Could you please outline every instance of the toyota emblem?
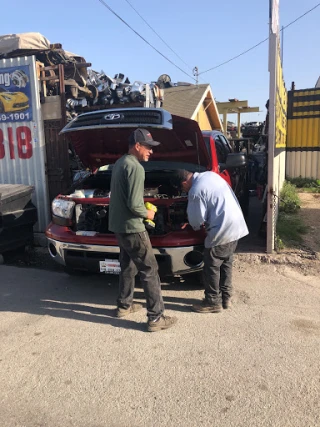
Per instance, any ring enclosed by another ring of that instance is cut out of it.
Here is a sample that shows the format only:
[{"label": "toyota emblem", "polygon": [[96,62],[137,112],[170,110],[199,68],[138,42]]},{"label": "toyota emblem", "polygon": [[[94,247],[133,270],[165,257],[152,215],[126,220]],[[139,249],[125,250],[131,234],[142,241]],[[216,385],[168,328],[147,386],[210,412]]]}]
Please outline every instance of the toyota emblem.
[{"label": "toyota emblem", "polygon": [[121,119],[121,114],[113,113],[112,114],[108,114],[104,116],[104,119],[109,121],[110,120],[114,120]]}]

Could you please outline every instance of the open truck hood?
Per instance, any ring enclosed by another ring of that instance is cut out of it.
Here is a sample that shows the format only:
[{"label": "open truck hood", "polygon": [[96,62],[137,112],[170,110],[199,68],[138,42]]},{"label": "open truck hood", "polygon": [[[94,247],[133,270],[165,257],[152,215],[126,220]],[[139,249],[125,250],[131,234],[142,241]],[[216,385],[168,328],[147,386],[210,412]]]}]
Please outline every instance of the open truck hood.
[{"label": "open truck hood", "polygon": [[133,108],[119,109],[103,110],[82,114],[77,117],[65,126],[60,133],[65,135],[72,144],[76,153],[86,168],[95,169],[107,164],[112,164],[124,154],[128,152],[128,142],[130,133],[138,127],[148,128],[152,135],[153,139],[161,143],[154,151],[151,161],[177,161],[191,163],[209,168],[210,160],[200,128],[194,120],[172,115],[165,110],[154,108]]}]

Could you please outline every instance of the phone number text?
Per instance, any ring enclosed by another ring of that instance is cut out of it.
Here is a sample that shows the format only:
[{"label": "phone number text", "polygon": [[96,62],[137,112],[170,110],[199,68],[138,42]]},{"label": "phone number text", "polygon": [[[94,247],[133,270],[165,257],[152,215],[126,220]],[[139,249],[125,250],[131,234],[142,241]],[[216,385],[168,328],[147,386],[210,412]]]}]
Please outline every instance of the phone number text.
[{"label": "phone number text", "polygon": [[17,121],[30,120],[30,113],[13,113],[9,114],[0,114],[0,121]]}]

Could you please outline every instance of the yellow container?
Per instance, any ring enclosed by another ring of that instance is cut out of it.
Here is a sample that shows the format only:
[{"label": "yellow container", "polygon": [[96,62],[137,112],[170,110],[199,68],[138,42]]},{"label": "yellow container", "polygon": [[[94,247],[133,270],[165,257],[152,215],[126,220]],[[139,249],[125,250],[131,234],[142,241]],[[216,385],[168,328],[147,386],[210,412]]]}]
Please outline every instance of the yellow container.
[{"label": "yellow container", "polygon": [[145,218],[144,223],[147,229],[154,229],[155,227],[155,222],[151,221],[153,220],[146,219]]},{"label": "yellow container", "polygon": [[[149,219],[145,219],[144,222],[147,229],[154,229],[155,227],[155,222]],[[156,214],[157,210],[157,207],[151,203],[146,201],[145,206],[147,210],[151,210],[155,212]]]},{"label": "yellow container", "polygon": [[149,202],[147,202],[146,201],[145,206],[147,210],[151,210],[155,212],[157,212],[157,207]]}]

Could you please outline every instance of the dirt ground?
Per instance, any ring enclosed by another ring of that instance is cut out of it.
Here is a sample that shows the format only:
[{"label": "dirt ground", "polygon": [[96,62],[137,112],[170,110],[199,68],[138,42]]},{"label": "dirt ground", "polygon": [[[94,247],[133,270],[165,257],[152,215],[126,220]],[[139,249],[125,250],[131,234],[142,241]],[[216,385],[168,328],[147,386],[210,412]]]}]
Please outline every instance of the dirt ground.
[{"label": "dirt ground", "polygon": [[[114,311],[118,288],[118,277],[90,276],[70,277],[63,273],[38,269],[1,266],[0,297],[0,367],[0,399],[1,427],[192,427],[320,427],[319,387],[320,383],[319,350],[320,326],[320,280],[318,276],[303,275],[286,265],[256,264],[241,263],[237,262],[234,269],[234,293],[231,310],[206,315],[191,312],[190,306],[204,297],[198,282],[170,284],[163,283],[163,296],[167,314],[178,316],[178,323],[174,328],[155,334],[147,334],[145,309],[122,319],[114,318]],[[137,302],[145,304],[144,292],[138,285],[134,296]]]},{"label": "dirt ground", "polygon": [[303,235],[303,240],[306,247],[315,252],[320,252],[320,194],[308,193],[299,193],[299,196],[302,202],[302,207],[299,214],[303,221],[305,225],[309,228],[307,234]]},{"label": "dirt ground", "polygon": [[[271,255],[261,252],[238,252],[235,259],[234,280],[235,290],[231,309],[218,314],[206,315],[191,312],[189,307],[204,296],[200,282],[163,283],[163,295],[168,315],[177,315],[179,319],[176,327],[151,336],[145,332],[145,310],[134,314],[126,319],[113,318],[118,286],[117,277],[91,276],[69,277],[50,257],[45,247],[30,248],[13,259],[4,259],[7,265],[1,266],[0,297],[0,330],[1,342],[0,399],[1,427],[99,427],[188,426],[253,427],[316,427],[320,426],[319,386],[320,288],[319,224],[320,196],[304,193],[301,197],[303,204],[299,214],[308,227],[303,246]],[[138,285],[134,299],[144,304],[144,293]]]},{"label": "dirt ground", "polygon": [[307,230],[305,234],[302,235],[303,243],[300,248],[287,248],[283,250],[278,254],[265,257],[265,262],[268,263],[289,266],[305,276],[310,275],[316,276],[320,274],[320,194],[300,192],[299,196],[301,200],[301,208],[298,214],[300,217],[303,224],[307,226]]},{"label": "dirt ground", "polygon": [[240,265],[244,262],[252,265],[257,264],[272,264],[279,267],[288,267],[305,276],[316,276],[320,275],[320,194],[300,192],[299,196],[301,200],[301,208],[298,214],[303,224],[307,226],[307,231],[302,236],[303,244],[299,247],[286,248],[277,253],[271,255],[263,253],[247,253],[244,251],[236,255],[235,265]]}]

